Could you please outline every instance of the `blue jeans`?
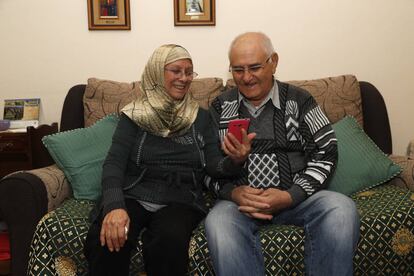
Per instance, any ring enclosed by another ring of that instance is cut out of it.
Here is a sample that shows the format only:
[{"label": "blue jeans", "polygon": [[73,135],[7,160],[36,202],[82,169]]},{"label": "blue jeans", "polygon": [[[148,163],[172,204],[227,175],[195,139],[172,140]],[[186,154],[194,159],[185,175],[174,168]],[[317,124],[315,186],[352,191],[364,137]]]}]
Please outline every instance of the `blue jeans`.
[{"label": "blue jeans", "polygon": [[[353,258],[359,238],[359,216],[355,204],[352,199],[339,193],[323,190],[316,193],[294,208],[280,213],[273,218],[272,224],[295,225],[303,227],[305,232],[305,265],[306,275],[326,276],[324,275],[353,275]],[[218,276],[244,275],[249,276],[255,275],[260,276],[265,275],[264,262],[258,229],[267,222],[250,218],[238,210],[238,205],[231,201],[221,200],[212,208],[205,221],[207,240],[215,271]]]}]

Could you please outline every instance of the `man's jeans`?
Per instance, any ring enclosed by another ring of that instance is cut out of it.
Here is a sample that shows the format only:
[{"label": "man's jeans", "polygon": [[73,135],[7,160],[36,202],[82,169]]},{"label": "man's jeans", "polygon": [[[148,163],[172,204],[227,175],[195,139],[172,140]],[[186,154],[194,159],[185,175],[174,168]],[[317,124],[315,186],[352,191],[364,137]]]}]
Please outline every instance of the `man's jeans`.
[{"label": "man's jeans", "polygon": [[[359,217],[355,204],[350,198],[335,192],[322,190],[316,193],[294,208],[282,212],[274,217],[270,224],[286,224],[302,226],[305,232],[305,265],[306,275],[324,276],[337,275],[353,275],[353,258],[359,238]],[[237,205],[233,202],[221,199],[213,208],[208,215],[205,222],[207,240],[215,271],[217,276],[230,276],[234,275],[259,276],[265,275],[264,262],[258,230],[265,222],[251,218],[240,212]]]}]

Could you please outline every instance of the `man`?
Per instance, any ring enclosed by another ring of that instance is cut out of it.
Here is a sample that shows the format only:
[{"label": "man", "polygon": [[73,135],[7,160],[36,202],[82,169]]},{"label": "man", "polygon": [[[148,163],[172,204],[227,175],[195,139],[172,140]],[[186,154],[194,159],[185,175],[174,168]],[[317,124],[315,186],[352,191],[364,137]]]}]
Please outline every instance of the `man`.
[{"label": "man", "polygon": [[[219,180],[219,200],[208,215],[205,222],[207,239],[215,270],[217,276],[242,275],[265,275],[265,270],[258,229],[265,224],[289,224],[302,226],[305,232],[305,263],[306,275],[353,275],[353,257],[359,236],[359,217],[354,202],[349,198],[341,194],[324,190],[335,168],[337,161],[337,140],[328,120],[311,95],[304,90],[274,79],[278,61],[278,57],[269,38],[262,33],[245,33],[235,38],[229,49],[230,70],[237,87],[220,95],[212,104],[211,111],[222,140],[229,139],[225,136],[229,120],[240,118],[250,118],[249,132],[255,132],[256,136],[243,174],[233,179]],[[244,146],[231,138],[233,147],[224,146],[223,150],[230,156],[236,147]],[[243,131],[244,140],[248,135]]]}]

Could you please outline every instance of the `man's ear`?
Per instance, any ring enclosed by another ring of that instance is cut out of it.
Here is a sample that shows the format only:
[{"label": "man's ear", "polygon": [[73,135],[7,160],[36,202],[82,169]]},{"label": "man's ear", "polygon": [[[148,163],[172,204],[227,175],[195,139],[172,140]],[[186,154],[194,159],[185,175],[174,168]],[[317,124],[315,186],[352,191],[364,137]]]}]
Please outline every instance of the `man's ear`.
[{"label": "man's ear", "polygon": [[278,63],[278,55],[275,51],[271,56],[272,64],[272,73],[275,74]]}]

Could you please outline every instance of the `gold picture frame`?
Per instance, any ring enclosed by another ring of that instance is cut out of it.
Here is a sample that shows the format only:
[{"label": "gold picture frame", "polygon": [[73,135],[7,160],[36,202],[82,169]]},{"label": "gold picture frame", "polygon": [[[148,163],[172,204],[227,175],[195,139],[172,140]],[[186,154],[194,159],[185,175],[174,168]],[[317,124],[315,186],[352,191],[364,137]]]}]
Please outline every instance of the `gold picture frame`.
[{"label": "gold picture frame", "polygon": [[174,26],[215,26],[216,21],[215,10],[215,0],[174,0]]},{"label": "gold picture frame", "polygon": [[130,17],[130,5],[129,0],[88,0],[88,20],[89,30],[131,30]]}]

